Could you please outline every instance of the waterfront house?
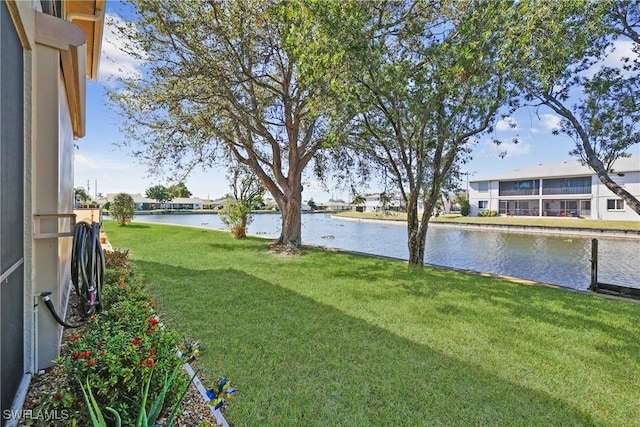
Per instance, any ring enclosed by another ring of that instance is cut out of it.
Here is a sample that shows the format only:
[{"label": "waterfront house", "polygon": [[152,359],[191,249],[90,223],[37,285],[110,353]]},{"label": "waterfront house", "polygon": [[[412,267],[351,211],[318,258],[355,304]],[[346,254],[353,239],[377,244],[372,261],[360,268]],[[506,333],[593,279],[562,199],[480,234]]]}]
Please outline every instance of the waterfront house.
[{"label": "waterfront house", "polygon": [[406,206],[400,195],[392,193],[373,193],[365,196],[365,202],[363,206],[363,212],[382,212],[390,210],[398,211],[405,208]]},{"label": "waterfront house", "polygon": [[[139,193],[130,194],[135,204],[135,210],[141,211],[144,210],[165,209],[170,210],[179,210],[188,209],[199,210],[204,209],[204,206],[212,203],[210,202],[196,197],[186,198],[177,198],[161,203],[156,200],[147,197]],[[108,193],[106,199],[107,202],[112,202],[117,193]]]},{"label": "waterfront house", "polygon": [[81,138],[85,136],[86,112],[86,79],[97,79],[104,21],[105,0],[86,0],[80,1],[52,0],[28,1],[4,0],[0,3],[0,130],[0,240],[2,249],[0,255],[0,394],[1,426],[16,425],[18,418],[5,415],[21,409],[32,376],[40,370],[52,365],[59,354],[63,328],[53,320],[38,296],[40,292],[50,291],[54,309],[64,318],[70,289],[72,233],[75,219],[73,161],[74,145],[82,146]]},{"label": "waterfront house", "polygon": [[325,204],[324,205],[325,209],[330,211],[333,212],[346,211],[351,210],[352,206],[351,204],[346,202],[342,200],[335,200],[331,199]]},{"label": "waterfront house", "polygon": [[[640,216],[626,206],[623,200],[604,186],[589,167],[576,160],[564,162],[548,163],[483,177],[469,181],[469,200],[471,209],[470,216],[477,216],[482,210],[493,210],[504,216],[573,217],[613,220],[640,220]],[[640,198],[640,157],[636,155],[628,158],[617,159],[609,176],[636,198]]]}]

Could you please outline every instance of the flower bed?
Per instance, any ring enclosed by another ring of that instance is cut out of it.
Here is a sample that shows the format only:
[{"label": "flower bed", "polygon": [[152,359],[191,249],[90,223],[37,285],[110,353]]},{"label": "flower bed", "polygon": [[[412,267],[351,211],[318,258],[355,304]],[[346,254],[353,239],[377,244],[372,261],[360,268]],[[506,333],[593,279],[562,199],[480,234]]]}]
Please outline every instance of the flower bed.
[{"label": "flower bed", "polygon": [[[144,286],[136,277],[128,262],[128,251],[106,252],[107,269],[102,298],[102,310],[79,328],[65,330],[63,341],[65,345],[56,365],[43,375],[35,376],[24,406],[34,414],[55,414],[57,419],[36,416],[22,420],[23,425],[46,426],[92,425],[88,403],[95,403],[108,425],[116,425],[116,417],[121,417],[121,426],[137,425],[142,406],[146,414],[156,402],[161,407],[157,423],[170,421],[173,413],[178,417],[174,425],[204,426],[217,425],[210,410],[195,388],[189,387],[190,378],[182,369],[177,369],[175,377],[170,377],[173,370],[184,362],[176,353],[184,340],[175,333],[161,326],[154,310],[156,303],[150,300]],[[73,312],[81,305],[75,294],[70,303],[70,317],[72,322],[80,321]]]}]

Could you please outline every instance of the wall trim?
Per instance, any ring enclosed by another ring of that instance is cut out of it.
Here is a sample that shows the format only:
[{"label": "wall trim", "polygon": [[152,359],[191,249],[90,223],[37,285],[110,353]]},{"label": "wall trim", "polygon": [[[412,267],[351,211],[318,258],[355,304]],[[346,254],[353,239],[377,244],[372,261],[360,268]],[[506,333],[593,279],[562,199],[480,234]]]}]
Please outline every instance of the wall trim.
[{"label": "wall trim", "polygon": [[41,12],[36,12],[36,43],[59,50],[60,54],[64,82],[71,118],[74,138],[80,138],[85,135],[86,87],[85,79],[86,71],[86,36],[80,27],[75,24]]}]

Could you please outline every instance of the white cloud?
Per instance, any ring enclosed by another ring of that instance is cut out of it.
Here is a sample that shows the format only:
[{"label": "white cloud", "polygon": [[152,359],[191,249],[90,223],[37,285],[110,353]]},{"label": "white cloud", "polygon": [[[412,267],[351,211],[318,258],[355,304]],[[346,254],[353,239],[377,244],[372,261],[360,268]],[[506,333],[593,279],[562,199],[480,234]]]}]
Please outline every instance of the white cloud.
[{"label": "white cloud", "polygon": [[498,131],[505,131],[509,130],[516,131],[520,129],[518,125],[518,123],[514,118],[510,117],[504,117],[496,123],[495,129]]},{"label": "white cloud", "polygon": [[623,58],[629,58],[632,60],[638,58],[638,54],[633,51],[634,42],[629,40],[625,40],[617,39],[613,44],[614,52],[609,53],[604,61],[604,65],[614,68],[616,67],[620,67],[623,62]]},{"label": "white cloud", "polygon": [[92,169],[99,169],[100,167],[97,163],[83,154],[77,154],[75,155],[74,156],[74,165],[76,168],[81,167],[79,168]]},{"label": "white cloud", "polygon": [[561,120],[561,117],[554,114],[542,114],[540,117],[540,121],[545,128],[552,131],[559,128]]},{"label": "white cloud", "polygon": [[500,145],[496,145],[492,140],[484,140],[480,142],[474,153],[474,157],[487,158],[499,158],[505,154],[509,157],[522,156],[531,154],[533,146],[529,143],[523,142],[521,138],[515,138],[513,139],[504,141]]},{"label": "white cloud", "polygon": [[126,25],[126,21],[116,14],[110,14],[106,14],[99,73],[99,81],[108,81],[114,78],[125,77],[141,77],[140,69],[141,65],[141,61],[128,54],[125,49],[131,42],[123,36],[117,27]]}]

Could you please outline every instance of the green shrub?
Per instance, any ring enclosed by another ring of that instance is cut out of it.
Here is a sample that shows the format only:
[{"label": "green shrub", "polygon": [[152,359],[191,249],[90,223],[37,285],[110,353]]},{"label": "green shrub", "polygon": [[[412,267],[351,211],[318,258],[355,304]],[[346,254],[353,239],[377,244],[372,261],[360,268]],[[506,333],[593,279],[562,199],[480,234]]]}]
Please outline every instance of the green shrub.
[{"label": "green shrub", "polygon": [[494,217],[498,216],[498,212],[494,210],[483,210],[479,212],[478,216],[483,217]]},{"label": "green shrub", "polygon": [[[139,283],[127,269],[110,269],[107,275],[111,278],[104,286],[102,295],[104,310],[91,318],[84,332],[68,337],[66,352],[58,361],[68,375],[90,384],[99,407],[111,407],[121,415],[123,425],[134,425],[139,411],[139,394],[152,370],[159,373],[151,378],[149,393],[155,395],[160,394],[165,383],[165,373],[170,373],[180,361],[177,351],[182,340],[175,334],[162,328],[154,314],[153,305],[146,292],[144,285]],[[181,372],[173,382],[167,393],[166,407],[171,408],[178,397],[178,391],[182,389],[188,380]],[[82,396],[78,381],[73,387],[77,396]],[[86,417],[80,425],[88,425]]]},{"label": "green shrub", "polygon": [[465,198],[460,198],[459,203],[461,208],[460,212],[462,216],[469,216],[470,212],[470,205],[469,200]]}]

